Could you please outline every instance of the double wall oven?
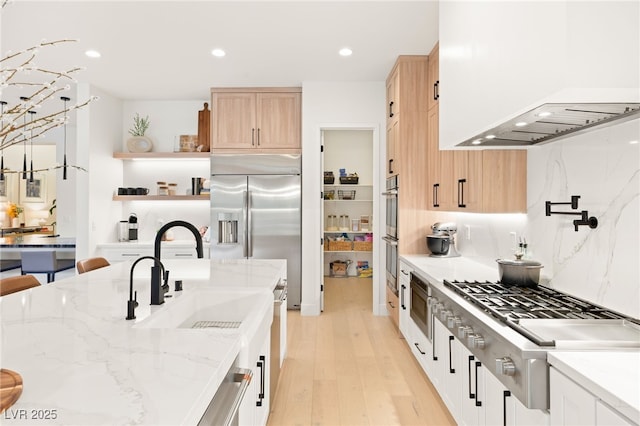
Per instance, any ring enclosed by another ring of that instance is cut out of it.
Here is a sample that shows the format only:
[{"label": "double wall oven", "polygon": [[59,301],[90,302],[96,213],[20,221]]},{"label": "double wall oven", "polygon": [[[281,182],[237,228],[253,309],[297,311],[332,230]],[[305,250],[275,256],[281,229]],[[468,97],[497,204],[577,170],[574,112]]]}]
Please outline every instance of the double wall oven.
[{"label": "double wall oven", "polygon": [[386,282],[388,287],[398,296],[398,289],[397,276],[398,268],[398,175],[386,179],[386,191],[382,193],[386,200],[386,217],[385,236],[382,237],[386,247]]}]

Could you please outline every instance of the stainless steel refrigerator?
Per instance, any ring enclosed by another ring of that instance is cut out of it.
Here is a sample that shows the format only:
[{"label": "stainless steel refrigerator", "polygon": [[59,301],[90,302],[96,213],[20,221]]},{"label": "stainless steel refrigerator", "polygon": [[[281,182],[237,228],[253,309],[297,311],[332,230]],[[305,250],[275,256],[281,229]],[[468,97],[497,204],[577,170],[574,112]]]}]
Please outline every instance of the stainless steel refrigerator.
[{"label": "stainless steel refrigerator", "polygon": [[220,259],[252,258],[257,259],[287,259],[288,309],[300,309],[301,299],[301,155],[269,154],[213,154],[211,158],[211,258]]}]

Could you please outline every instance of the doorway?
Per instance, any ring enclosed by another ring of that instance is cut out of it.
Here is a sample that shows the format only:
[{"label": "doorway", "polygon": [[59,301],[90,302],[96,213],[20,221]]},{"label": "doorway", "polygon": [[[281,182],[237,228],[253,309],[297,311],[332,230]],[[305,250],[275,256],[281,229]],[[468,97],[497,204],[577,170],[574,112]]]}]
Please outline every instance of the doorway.
[{"label": "doorway", "polygon": [[376,259],[377,249],[374,236],[374,225],[378,220],[376,213],[379,202],[374,197],[378,192],[377,178],[375,133],[374,129],[358,128],[321,128],[322,152],[322,169],[324,173],[322,192],[323,198],[321,211],[323,248],[322,253],[322,279],[321,310],[325,308],[325,290],[327,303],[353,295],[356,287],[359,301],[364,297],[375,312],[375,307],[378,302],[376,280],[378,269]]}]

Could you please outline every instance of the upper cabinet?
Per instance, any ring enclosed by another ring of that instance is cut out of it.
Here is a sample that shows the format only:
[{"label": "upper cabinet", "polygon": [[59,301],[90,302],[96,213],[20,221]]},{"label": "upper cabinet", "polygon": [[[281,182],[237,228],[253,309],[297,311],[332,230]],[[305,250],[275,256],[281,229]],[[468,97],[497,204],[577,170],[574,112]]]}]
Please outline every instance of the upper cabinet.
[{"label": "upper cabinet", "polygon": [[443,96],[440,103],[440,148],[447,149],[545,103],[640,102],[640,76],[638,72],[640,51],[640,2],[624,2],[522,1],[516,2],[462,1],[458,2],[440,2],[439,15],[439,74],[442,78],[438,87]]},{"label": "upper cabinet", "polygon": [[249,89],[229,88],[222,89],[212,89],[212,150],[250,150],[255,151],[276,149],[299,150],[301,146],[301,88],[253,88]]},{"label": "upper cabinet", "polygon": [[428,99],[428,109],[431,110],[435,106],[439,104],[439,44],[438,42],[429,54],[428,77],[428,88],[429,92]]}]

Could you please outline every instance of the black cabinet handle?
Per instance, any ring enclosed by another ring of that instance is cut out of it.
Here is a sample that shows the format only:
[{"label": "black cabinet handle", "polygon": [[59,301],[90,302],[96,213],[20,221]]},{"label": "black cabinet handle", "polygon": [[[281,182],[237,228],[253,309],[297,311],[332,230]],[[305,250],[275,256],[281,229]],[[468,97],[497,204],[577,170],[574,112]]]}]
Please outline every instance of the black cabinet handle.
[{"label": "black cabinet handle", "polygon": [[392,110],[394,102],[392,100],[389,104],[389,116],[390,118],[394,116],[393,110]]},{"label": "black cabinet handle", "polygon": [[393,159],[389,159],[388,162],[388,173],[391,174],[393,173],[392,164],[394,160]]},{"label": "black cabinet handle", "polygon": [[418,350],[420,354],[425,355],[426,353],[427,352],[423,352],[420,348],[418,343],[416,341],[414,344]]},{"label": "black cabinet handle", "polygon": [[466,183],[466,179],[459,179],[458,182],[458,207],[461,208],[466,208],[466,204],[464,202],[464,184]]},{"label": "black cabinet handle", "polygon": [[436,355],[436,347],[435,342],[436,338],[435,333],[435,315],[432,315],[431,328],[432,348],[432,357],[434,361],[438,361],[438,357]]},{"label": "black cabinet handle", "polygon": [[257,367],[261,369],[260,376],[260,391],[258,394],[258,401],[256,401],[256,406],[262,406],[263,401],[265,397],[264,394],[265,377],[266,373],[265,368],[265,360],[266,360],[265,356],[261,355],[257,363]]},{"label": "black cabinet handle", "polygon": [[403,283],[401,286],[401,306],[403,310],[406,310],[406,308],[404,300],[404,292],[406,289],[406,287]]},{"label": "black cabinet handle", "polygon": [[255,146],[255,128],[252,128],[252,143],[251,141],[252,146]]},{"label": "black cabinet handle", "polygon": [[506,399],[511,396],[511,392],[508,390],[504,390],[503,393],[503,425],[506,426],[507,424],[507,416]]},{"label": "black cabinet handle", "polygon": [[[476,395],[475,394],[471,392],[471,374],[472,372],[471,365],[474,360],[475,359],[473,355],[468,356],[468,383],[469,395],[469,399],[475,399]],[[476,378],[476,388],[477,386],[477,376]]]},{"label": "black cabinet handle", "polygon": [[482,402],[478,400],[478,370],[481,365],[482,365],[480,361],[476,361],[475,366],[475,405],[478,407],[482,406]]},{"label": "black cabinet handle", "polygon": [[257,131],[257,146],[260,146],[260,128],[258,128]]},{"label": "black cabinet handle", "polygon": [[439,80],[437,80],[434,85],[434,100],[439,100]]},{"label": "black cabinet handle", "polygon": [[392,309],[396,309],[395,308],[390,300],[388,303],[391,307]]},{"label": "black cabinet handle", "polygon": [[433,207],[439,207],[438,196],[438,194],[439,184],[434,184],[433,187]]},{"label": "black cabinet handle", "polygon": [[450,374],[455,374],[455,370],[452,366],[452,341],[454,340],[454,336],[450,335],[448,345],[449,343],[449,370]]}]

